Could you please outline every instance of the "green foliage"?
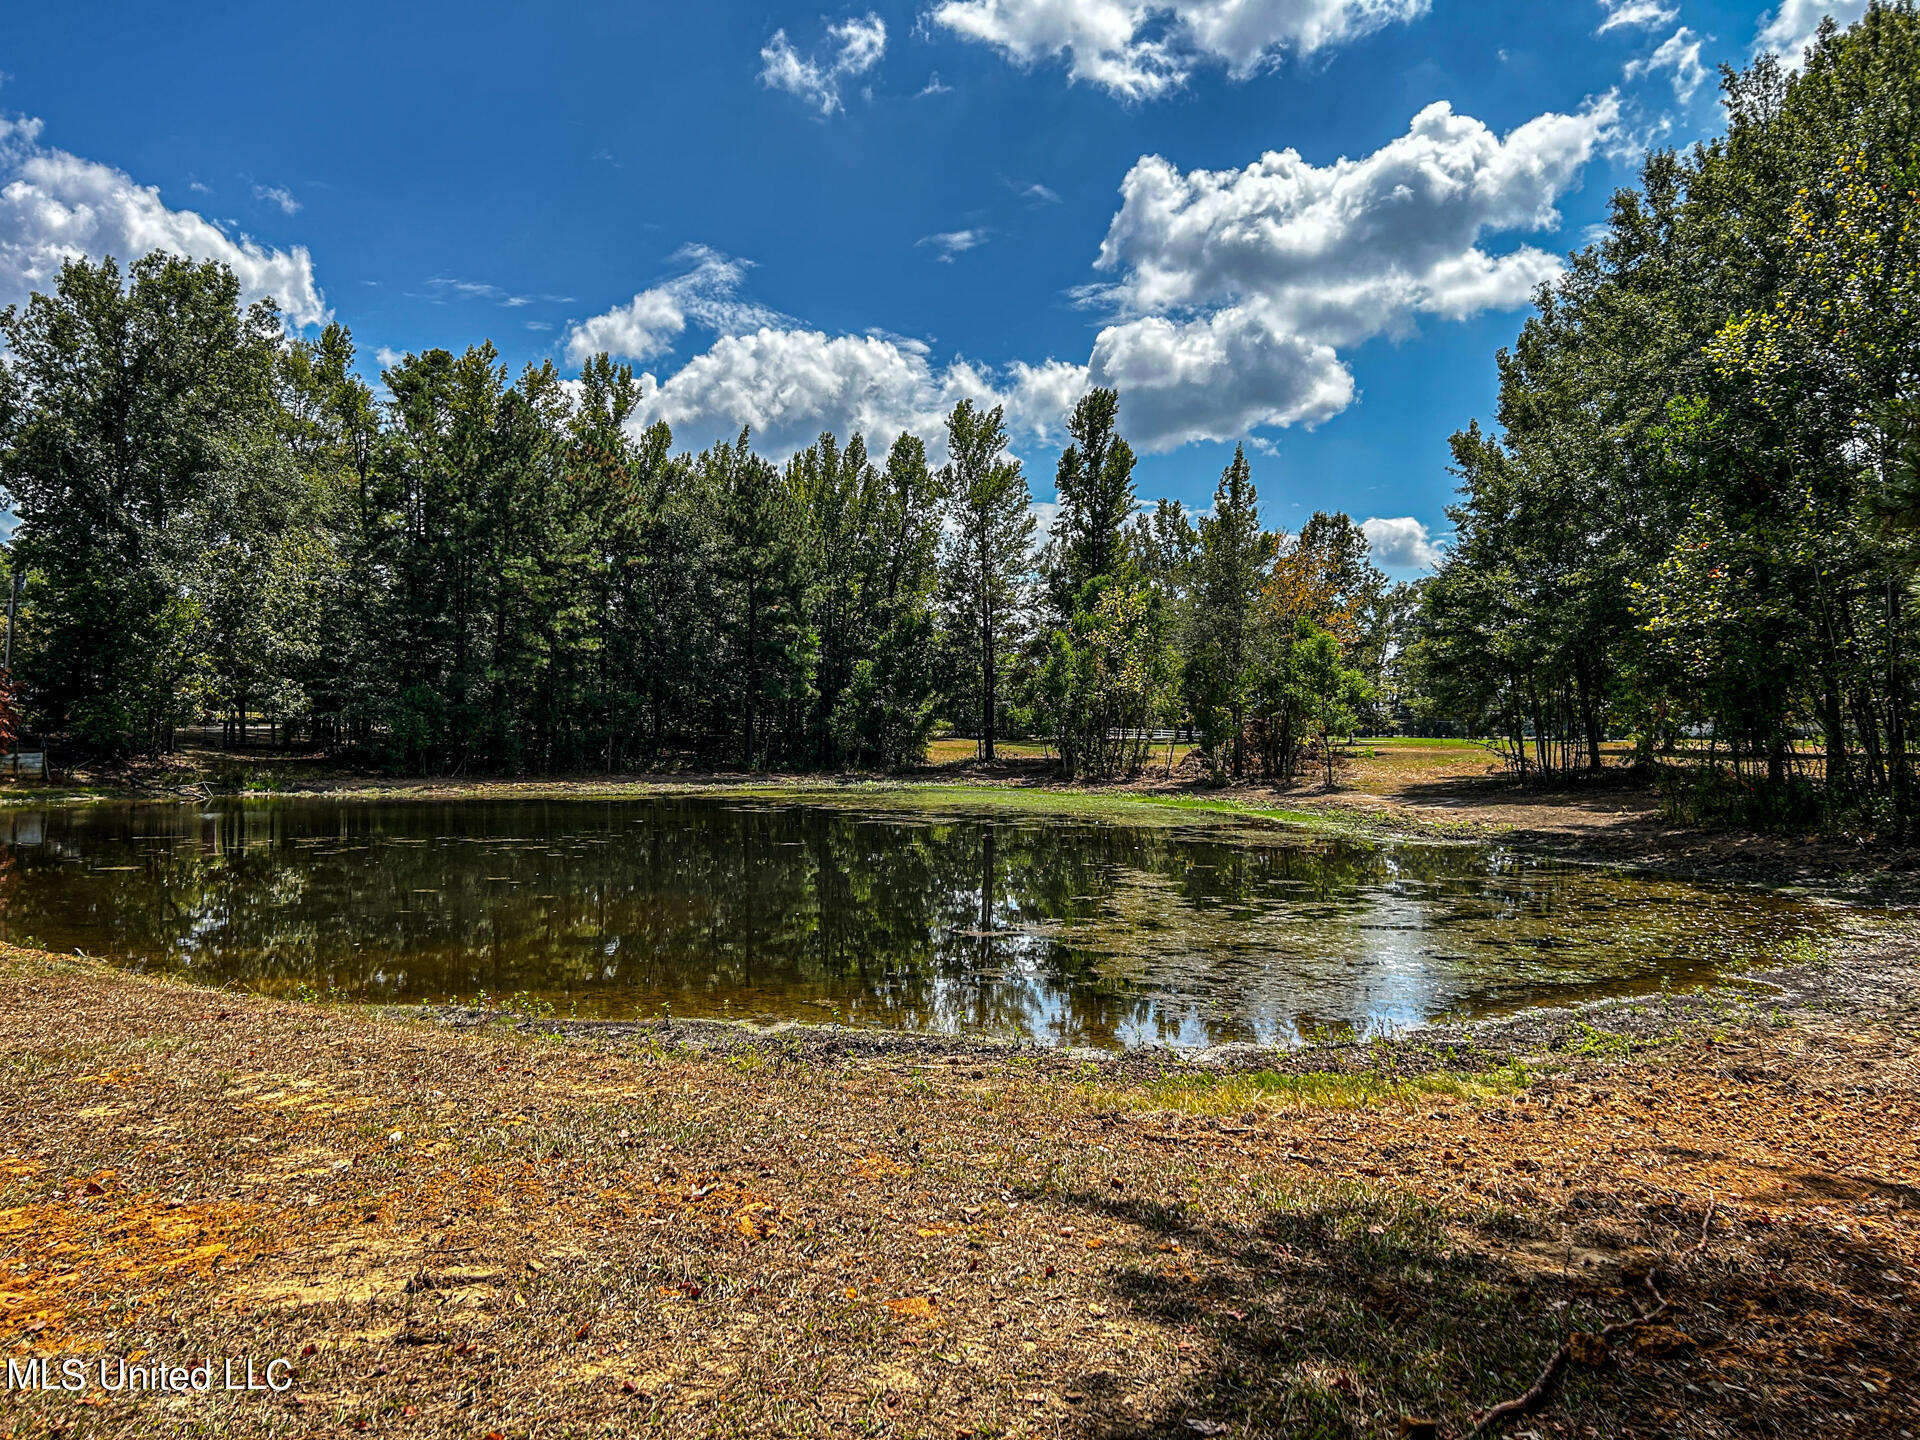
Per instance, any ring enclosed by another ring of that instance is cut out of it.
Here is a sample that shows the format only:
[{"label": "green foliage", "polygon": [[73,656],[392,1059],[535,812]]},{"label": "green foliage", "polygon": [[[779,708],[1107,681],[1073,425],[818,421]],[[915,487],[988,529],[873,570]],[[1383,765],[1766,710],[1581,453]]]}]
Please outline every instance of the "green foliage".
[{"label": "green foliage", "polygon": [[1247,772],[1246,731],[1248,712],[1258,680],[1260,602],[1268,568],[1278,549],[1279,539],[1259,526],[1257,493],[1243,449],[1239,447],[1215,489],[1212,512],[1199,526],[1189,661],[1184,695],[1206,751],[1239,778]]},{"label": "green foliage", "polygon": [[1026,626],[1035,522],[1030,509],[1030,492],[1018,462],[1003,458],[1008,443],[1002,407],[983,412],[965,399],[952,410],[947,427],[948,462],[941,472],[940,489],[945,505],[947,538],[940,579],[940,603],[948,638],[947,655],[956,719],[973,724],[984,758],[992,761],[1011,669]]},{"label": "green foliage", "polygon": [[1095,388],[1077,403],[1066,426],[1073,442],[1061,454],[1056,473],[1057,517],[1049,549],[1046,584],[1054,615],[1065,620],[1077,611],[1087,584],[1106,578],[1131,578],[1126,528],[1136,506],[1132,474],[1135,458],[1130,446],[1115,431],[1119,397],[1113,389]]},{"label": "green foliage", "polygon": [[[1909,4],[1874,4],[1851,30],[1825,29],[1798,76],[1766,57],[1725,82],[1728,134],[1687,154],[1650,154],[1637,189],[1616,195],[1608,231],[1543,292],[1515,347],[1503,352],[1496,432],[1471,425],[1452,441],[1462,488],[1449,557],[1422,593],[1401,666],[1429,712],[1498,738],[1510,765],[1524,774],[1598,770],[1604,738],[1632,735],[1642,764],[1704,739],[1707,776],[1673,787],[1675,811],[1798,824],[1824,816],[1900,831],[1913,825],[1910,593],[1920,572],[1913,545],[1912,407],[1920,381],[1920,229],[1914,219],[1920,188],[1920,18]],[[1818,738],[1817,763],[1798,741]]]},{"label": "green foliage", "polygon": [[1170,719],[1179,663],[1165,636],[1165,619],[1159,595],[1148,585],[1095,580],[1083,592],[1084,608],[1065,626],[1052,629],[1035,687],[1066,774],[1106,777],[1137,772],[1145,762],[1154,726]]},{"label": "green foliage", "polygon": [[1362,672],[1345,663],[1340,644],[1331,633],[1302,618],[1287,656],[1284,689],[1306,732],[1317,742],[1329,788],[1335,783],[1335,739],[1350,736],[1358,720],[1359,708],[1372,698],[1373,689]]},{"label": "green foliage", "polygon": [[595,356],[571,386],[547,363],[510,375],[490,344],[406,355],[383,371],[384,400],[356,372],[352,338],[335,325],[308,339],[284,335],[271,309],[241,312],[232,275],[153,255],[123,279],[114,264],[68,266],[56,291],[5,317],[8,354],[0,364],[0,473],[22,520],[10,560],[27,577],[20,630],[23,716],[102,751],[164,750],[179,723],[213,720],[236,752],[263,740],[302,740],[409,773],[587,771],[673,764],[894,769],[921,763],[938,718],[978,737],[989,760],[998,737],[1044,731],[1070,775],[1110,776],[1140,771],[1162,726],[1197,723],[1213,754],[1284,779],[1306,738],[1347,725],[1360,688],[1298,681],[1289,666],[1305,622],[1326,626],[1334,676],[1381,654],[1383,630],[1361,601],[1383,590],[1348,517],[1317,515],[1294,542],[1262,530],[1245,453],[1223,474],[1214,512],[1198,523],[1174,501],[1136,517],[1132,451],[1117,432],[1118,395],[1095,389],[1075,407],[1058,473],[1061,520],[1038,557],[1030,493],[1000,412],[962,400],[947,419],[947,464],[932,473],[920,438],[900,435],[877,464],[862,437],[825,435],[778,467],[753,449],[750,433],[687,456],[664,424],[643,425],[644,393],[629,367]]},{"label": "green foliage", "polygon": [[297,503],[297,486],[270,453],[277,318],[265,305],[241,313],[236,280],[224,268],[155,255],[137,262],[124,279],[115,263],[68,262],[51,293],[0,313],[7,354],[0,381],[0,475],[20,523],[12,559],[26,577],[29,618],[17,644],[16,669],[43,723],[106,750],[156,750],[196,711],[210,678],[209,635],[222,590],[250,580]]}]

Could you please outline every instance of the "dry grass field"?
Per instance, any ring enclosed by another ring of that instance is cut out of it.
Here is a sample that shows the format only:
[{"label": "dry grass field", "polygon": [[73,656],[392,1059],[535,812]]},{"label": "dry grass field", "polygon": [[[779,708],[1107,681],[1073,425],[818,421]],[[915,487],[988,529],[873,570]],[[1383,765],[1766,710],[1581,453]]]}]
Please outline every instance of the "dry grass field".
[{"label": "dry grass field", "polygon": [[1920,1431],[1920,1135],[1912,968],[1882,956],[1880,1000],[1753,1009],[1714,999],[1435,1044],[1302,1053],[1252,1075],[1188,1073],[1165,1059],[1093,1064],[951,1043],[892,1049],[833,1030],[732,1038],[684,1026],[537,1034],[501,1022],[475,1031],[156,982],[17,949],[0,970],[0,1329],[9,1357],[290,1358],[298,1380],[285,1395],[11,1394],[0,1400],[0,1436],[602,1436],[1466,1436],[1484,1408],[1525,1392],[1569,1336],[1593,1336],[1653,1305],[1647,1277],[1674,1308],[1578,1353],[1511,1433],[1579,1437],[1909,1435]]}]

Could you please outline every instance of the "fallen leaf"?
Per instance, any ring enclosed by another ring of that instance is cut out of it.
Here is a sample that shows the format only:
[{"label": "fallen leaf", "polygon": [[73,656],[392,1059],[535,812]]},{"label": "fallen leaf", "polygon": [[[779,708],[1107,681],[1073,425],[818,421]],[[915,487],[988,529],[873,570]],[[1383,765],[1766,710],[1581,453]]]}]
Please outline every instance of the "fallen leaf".
[{"label": "fallen leaf", "polygon": [[924,1297],[915,1296],[892,1299],[884,1301],[887,1308],[903,1318],[933,1319],[937,1317],[931,1301]]}]

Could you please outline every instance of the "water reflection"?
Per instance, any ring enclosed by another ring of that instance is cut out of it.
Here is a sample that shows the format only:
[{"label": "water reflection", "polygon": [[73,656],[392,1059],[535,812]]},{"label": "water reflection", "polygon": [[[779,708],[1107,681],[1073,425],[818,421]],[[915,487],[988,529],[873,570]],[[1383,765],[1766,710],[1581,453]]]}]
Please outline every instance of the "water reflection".
[{"label": "water reflection", "polygon": [[817,1019],[1101,1046],[1291,1039],[1312,1027],[1376,1026],[1703,979],[1835,925],[1829,911],[1776,897],[1539,862],[1496,849],[1350,843],[1292,834],[1098,824],[987,813],[879,813],[701,797],[628,801],[236,802],[209,807],[107,806],[0,815],[0,936],[274,992],[310,989],[384,1002],[525,994],[586,1016],[673,1014]]}]

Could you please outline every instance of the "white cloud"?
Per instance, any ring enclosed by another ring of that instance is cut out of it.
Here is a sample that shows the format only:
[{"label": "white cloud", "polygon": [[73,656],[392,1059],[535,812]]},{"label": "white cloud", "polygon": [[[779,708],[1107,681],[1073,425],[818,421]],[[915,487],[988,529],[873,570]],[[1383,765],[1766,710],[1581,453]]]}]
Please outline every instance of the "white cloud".
[{"label": "white cloud", "polygon": [[256,184],[252,187],[255,199],[267,202],[276,206],[285,214],[290,216],[297,213],[303,206],[285,186],[264,186]]},{"label": "white cloud", "polygon": [[1804,60],[1804,52],[1814,42],[1821,19],[1830,15],[1843,29],[1863,17],[1868,0],[1782,0],[1779,9],[1766,17],[1755,42],[1755,54],[1770,52],[1777,54],[1788,69],[1797,70]]},{"label": "white cloud", "polygon": [[1062,203],[1060,195],[1048,186],[1035,182],[1025,187],[1019,192],[1021,197],[1037,205],[1057,205]]},{"label": "white cloud", "polygon": [[955,256],[985,244],[992,233],[986,228],[968,228],[960,230],[926,235],[916,242],[916,246],[932,248],[938,252],[937,257],[942,262],[951,263]]},{"label": "white cloud", "polygon": [[762,84],[794,94],[826,117],[841,109],[840,81],[869,71],[883,56],[886,44],[886,26],[877,14],[870,12],[863,18],[851,19],[828,26],[831,55],[812,59],[800,55],[781,28],[761,51],[763,65],[760,76]]},{"label": "white cloud", "polygon": [[1146,314],[1256,294],[1342,344],[1391,328],[1396,318],[1418,311],[1455,315],[1526,298],[1543,267],[1525,252],[1496,259],[1475,248],[1486,231],[1543,230],[1558,226],[1557,200],[1574,182],[1619,113],[1610,95],[1573,115],[1543,114],[1500,138],[1479,121],[1437,101],[1415,116],[1407,133],[1367,156],[1315,167],[1295,151],[1269,152],[1242,170],[1180,172],[1159,155],[1138,160],[1121,184],[1122,204],[1101,246],[1098,267],[1126,272],[1108,294],[1128,309]]},{"label": "white cloud", "polygon": [[1619,28],[1658,29],[1678,19],[1678,9],[1666,6],[1655,0],[1598,0],[1606,15],[1596,33],[1604,33]]},{"label": "white cloud", "polygon": [[1646,59],[1630,61],[1625,68],[1625,78],[1630,80],[1664,70],[1670,71],[1675,98],[1683,105],[1689,103],[1708,73],[1700,58],[1702,42],[1688,27],[1682,26],[1669,37]]},{"label": "white cloud", "polygon": [[936,371],[923,344],[873,336],[830,336],[818,331],[765,327],[751,333],[725,336],[662,383],[650,374],[642,376],[643,399],[635,422],[668,421],[681,442],[698,448],[751,425],[761,451],[780,457],[810,444],[823,429],[845,436],[857,431],[866,437],[871,451],[882,447],[903,431],[913,431],[932,443],[940,436],[945,415],[961,397],[995,402],[996,388],[984,374],[960,360]]},{"label": "white cloud", "polygon": [[242,235],[233,237],[195,212],[167,208],[154,187],[140,185],[121,170],[40,145],[40,121],[0,119],[0,262],[0,303],[24,301],[29,291],[50,289],[68,258],[113,256],[125,266],[155,249],[203,261],[220,261],[236,274],[246,302],[272,296],[291,324],[323,325],[330,317],[306,248],[269,249]]},{"label": "white cloud", "polygon": [[1427,526],[1414,517],[1394,518],[1369,518],[1361,523],[1361,528],[1367,536],[1373,560],[1382,566],[1396,568],[1432,568],[1438,565],[1443,553],[1432,541]]},{"label": "white cloud", "polygon": [[1406,334],[1422,315],[1457,320],[1489,308],[1516,308],[1559,271],[1558,258],[1528,245],[1498,255],[1479,248],[1486,232],[1553,229],[1560,223],[1556,205],[1615,122],[1619,107],[1609,95],[1573,115],[1544,114],[1501,137],[1441,102],[1420,111],[1406,133],[1368,156],[1315,167],[1294,151],[1270,152],[1242,170],[1181,172],[1160,156],[1142,157],[1121,184],[1122,201],[1095,262],[1121,278],[1090,293],[1121,313],[1097,338],[1089,368],[1093,381],[1121,387],[1124,422],[1142,450],[1168,449],[1197,438],[1232,439],[1258,426],[1319,423],[1352,403],[1355,385],[1337,351],[1380,334]]},{"label": "white cloud", "polygon": [[762,452],[779,457],[810,444],[823,429],[845,436],[859,430],[874,448],[911,429],[937,453],[946,414],[960,398],[1007,406],[1010,428],[1029,438],[1051,434],[1088,385],[1086,368],[1052,361],[1036,366],[1017,362],[996,373],[958,358],[937,367],[925,342],[879,331],[862,336],[834,336],[802,327],[738,294],[749,264],[701,247],[688,247],[679,257],[694,262],[690,272],[641,292],[631,303],[574,325],[566,336],[566,354],[576,364],[601,351],[641,360],[665,353],[691,325],[720,333],[714,343],[664,379],[643,373],[639,426],[666,419],[682,442],[699,448],[751,424]]},{"label": "white cloud", "polygon": [[566,339],[566,355],[576,365],[601,352],[636,360],[646,360],[668,351],[690,323],[724,334],[780,323],[781,317],[767,308],[739,298],[738,292],[750,265],[703,246],[687,246],[673,258],[693,266],[686,273],[637,293],[630,303],[570,326]]},{"label": "white cloud", "polygon": [[376,351],[376,358],[379,365],[383,370],[389,369],[402,362],[406,357],[406,352],[397,350],[387,346],[380,346]]},{"label": "white cloud", "polygon": [[1233,306],[1191,321],[1148,316],[1106,328],[1097,336],[1087,376],[1091,384],[1115,387],[1121,395],[1121,423],[1138,450],[1163,452],[1195,440],[1231,440],[1264,425],[1317,424],[1349,406],[1354,396],[1354,380],[1331,346],[1270,323],[1257,306]]},{"label": "white cloud", "polygon": [[937,70],[930,73],[928,81],[916,95],[916,99],[945,94],[952,93],[954,87],[941,82]]},{"label": "white cloud", "polygon": [[939,0],[928,18],[964,39],[989,44],[1022,66],[1064,56],[1071,79],[1098,85],[1130,101],[1151,98],[1183,85],[1199,64],[1223,64],[1237,79],[1246,77],[1288,53],[1307,55],[1426,13],[1428,0],[1153,0]]},{"label": "white cloud", "polygon": [[646,375],[643,420],[666,419],[687,442],[701,445],[750,423],[774,454],[807,445],[821,429],[862,432],[875,445],[908,428],[935,443],[945,413],[962,396],[1005,405],[1016,437],[1049,437],[1089,384],[1117,387],[1125,433],[1140,451],[1166,451],[1192,441],[1242,439],[1259,428],[1321,423],[1354,403],[1357,385],[1340,352],[1377,335],[1405,335],[1423,318],[1453,319],[1523,304],[1561,268],[1555,255],[1528,245],[1497,253],[1481,247],[1488,233],[1556,229],[1558,202],[1618,120],[1618,102],[1609,94],[1574,115],[1544,114],[1501,137],[1441,103],[1419,112],[1406,133],[1369,155],[1316,167],[1292,151],[1269,153],[1241,170],[1181,172],[1161,157],[1145,156],[1130,169],[1097,264],[1115,278],[1088,293],[1113,311],[1082,365],[1056,359],[990,368],[959,359],[938,366],[926,343],[885,334],[834,336],[780,322],[737,324],[694,315],[688,295],[748,317],[758,309],[737,296],[741,264],[703,251],[691,275],[644,292],[630,305],[576,326],[568,342],[574,359],[604,347],[643,358],[667,349],[693,319],[727,333],[666,379]]}]

